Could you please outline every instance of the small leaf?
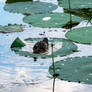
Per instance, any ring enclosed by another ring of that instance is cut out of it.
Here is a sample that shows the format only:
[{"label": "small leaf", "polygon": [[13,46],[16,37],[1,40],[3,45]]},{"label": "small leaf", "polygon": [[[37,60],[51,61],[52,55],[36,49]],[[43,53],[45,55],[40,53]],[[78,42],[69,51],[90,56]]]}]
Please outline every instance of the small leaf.
[{"label": "small leaf", "polygon": [[11,46],[11,48],[20,48],[25,46],[25,44],[17,37],[13,42]]}]

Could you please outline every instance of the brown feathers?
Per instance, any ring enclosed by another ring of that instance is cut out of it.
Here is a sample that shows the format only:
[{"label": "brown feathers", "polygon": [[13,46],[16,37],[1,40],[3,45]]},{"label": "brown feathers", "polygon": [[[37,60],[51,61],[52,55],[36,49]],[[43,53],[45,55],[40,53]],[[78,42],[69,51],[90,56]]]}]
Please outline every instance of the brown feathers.
[{"label": "brown feathers", "polygon": [[46,38],[44,38],[43,41],[38,42],[34,45],[33,49],[33,53],[39,54],[42,53],[46,52],[48,49],[48,39]]}]

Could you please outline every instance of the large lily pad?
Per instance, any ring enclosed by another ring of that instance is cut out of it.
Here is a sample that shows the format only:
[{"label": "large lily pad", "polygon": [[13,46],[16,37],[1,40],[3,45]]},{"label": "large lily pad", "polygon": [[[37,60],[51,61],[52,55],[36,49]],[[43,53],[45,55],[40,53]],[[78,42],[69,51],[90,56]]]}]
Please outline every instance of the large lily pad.
[{"label": "large lily pad", "polygon": [[82,43],[91,44],[92,42],[92,26],[88,27],[84,27],[73,29],[70,31],[66,33],[66,37],[71,40],[77,42]]},{"label": "large lily pad", "polygon": [[[71,2],[71,7],[72,9],[83,8],[92,8],[92,0],[70,0]],[[69,6],[68,1],[69,0],[58,0],[60,6],[66,8],[67,10]]]},{"label": "large lily pad", "polygon": [[[50,27],[49,28],[61,27],[65,25],[63,24],[66,24],[70,19],[70,15],[65,13],[61,14],[62,13],[48,13],[46,14],[42,14],[32,15],[24,17],[23,21],[24,19],[24,22],[34,25],[33,26],[41,27],[46,28]],[[72,16],[72,20],[75,21],[79,21],[79,23],[82,19],[81,18],[76,16]]]},{"label": "large lily pad", "polygon": [[14,25],[2,26],[0,24],[0,33],[5,33],[18,32],[22,32],[23,30],[23,26],[21,25]]},{"label": "large lily pad", "polygon": [[40,13],[44,13],[49,12],[56,9],[57,7],[58,6],[50,3],[40,2],[35,2],[37,1],[33,2],[20,2],[8,4],[7,3],[4,7],[4,9],[10,12],[19,13],[26,14],[24,13],[29,14]]},{"label": "large lily pad", "polygon": [[32,1],[34,0],[6,0],[6,3],[10,3],[21,2]]},{"label": "large lily pad", "polygon": [[[88,56],[90,57],[83,57],[79,58],[81,57],[70,58],[56,62],[55,63],[55,70],[56,74],[58,74],[60,75],[56,77],[62,80],[65,80],[71,82],[79,82],[80,84],[80,82],[88,84],[92,84],[92,56]],[[53,66],[50,66],[49,70],[50,74],[54,75],[53,74]]]},{"label": "large lily pad", "polygon": [[[62,46],[60,47],[63,47],[54,52],[54,57],[60,56],[64,56],[72,53],[77,51],[77,46],[75,44],[68,40],[59,38],[54,38],[52,39],[53,38],[49,39],[49,42],[55,43],[56,42],[62,42]],[[16,53],[17,54],[21,55],[22,56],[35,57],[39,57],[44,58],[48,57],[49,58],[53,55],[49,54],[51,55],[43,54],[33,54],[32,52],[26,51],[21,50],[23,49],[17,48],[12,48],[12,51],[13,49]],[[25,39],[25,41],[29,41],[32,42],[37,41],[35,42],[40,41],[43,39],[41,38],[27,38],[29,39]]]}]

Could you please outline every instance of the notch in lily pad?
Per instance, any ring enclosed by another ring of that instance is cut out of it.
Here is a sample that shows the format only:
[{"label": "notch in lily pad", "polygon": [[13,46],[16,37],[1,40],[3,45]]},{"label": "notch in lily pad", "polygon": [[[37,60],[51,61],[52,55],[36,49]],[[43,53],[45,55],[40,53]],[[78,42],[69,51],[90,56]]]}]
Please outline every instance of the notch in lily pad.
[{"label": "notch in lily pad", "polygon": [[22,42],[18,36],[13,42],[11,46],[11,48],[20,48],[25,46],[25,43]]}]

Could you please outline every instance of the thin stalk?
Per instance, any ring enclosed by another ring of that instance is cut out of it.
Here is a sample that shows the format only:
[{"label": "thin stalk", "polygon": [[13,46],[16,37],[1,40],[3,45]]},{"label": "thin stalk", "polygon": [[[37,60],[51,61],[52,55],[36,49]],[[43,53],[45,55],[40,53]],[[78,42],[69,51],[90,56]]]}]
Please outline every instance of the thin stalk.
[{"label": "thin stalk", "polygon": [[[51,44],[52,50],[52,61],[53,71],[53,75],[56,75],[55,74],[55,70],[54,59],[53,46],[53,44]],[[53,88],[52,92],[56,91],[55,90],[55,81],[56,77],[54,76],[53,76],[54,80],[53,78]]]},{"label": "thin stalk", "polygon": [[55,80],[56,78],[54,76],[53,83],[53,91],[52,92],[56,91],[55,90]]},{"label": "thin stalk", "polygon": [[71,9],[71,4],[70,0],[68,0],[69,7],[70,19],[70,31],[72,27],[72,20]]},{"label": "thin stalk", "polygon": [[53,72],[55,75],[55,70],[54,59],[53,47],[53,44],[51,44],[52,50],[52,60]]}]

